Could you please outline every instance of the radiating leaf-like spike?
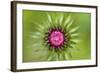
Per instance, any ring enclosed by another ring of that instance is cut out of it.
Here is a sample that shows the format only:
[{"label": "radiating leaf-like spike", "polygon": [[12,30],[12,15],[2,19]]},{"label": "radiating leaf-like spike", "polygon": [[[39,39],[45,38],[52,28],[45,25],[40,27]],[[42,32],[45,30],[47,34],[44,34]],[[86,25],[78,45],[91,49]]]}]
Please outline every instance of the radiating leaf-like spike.
[{"label": "radiating leaf-like spike", "polygon": [[36,36],[38,35],[31,35],[32,38],[41,38]]},{"label": "radiating leaf-like spike", "polygon": [[[47,20],[50,25],[55,24],[56,17],[55,13],[51,14],[53,13],[50,14],[48,13],[47,12],[48,16]],[[49,19],[48,20],[48,18],[49,18]]]},{"label": "radiating leaf-like spike", "polygon": [[47,58],[50,62],[51,61],[55,59],[54,57],[55,55],[54,49],[50,50],[52,51],[49,51]]},{"label": "radiating leaf-like spike", "polygon": [[61,52],[58,53],[59,60],[64,60]]},{"label": "radiating leaf-like spike", "polygon": [[46,13],[47,15],[48,20],[51,25],[52,22],[52,18],[50,14],[48,13]]},{"label": "radiating leaf-like spike", "polygon": [[76,44],[78,43],[74,41],[70,41],[70,44]]},{"label": "radiating leaf-like spike", "polygon": [[55,13],[54,18],[55,16],[54,23],[54,24],[58,25],[59,19],[59,17],[57,13]]},{"label": "radiating leaf-like spike", "polygon": [[66,29],[69,29],[73,23],[73,20],[71,20],[67,25]]},{"label": "radiating leaf-like spike", "polygon": [[50,27],[50,24],[46,19],[45,22],[42,22],[42,27],[43,25],[44,29],[48,29],[46,28]]},{"label": "radiating leaf-like spike", "polygon": [[56,51],[54,57],[57,62],[59,59],[58,53]]},{"label": "radiating leaf-like spike", "polygon": [[46,28],[49,28],[50,27],[50,23],[48,21],[44,24],[46,24]]},{"label": "radiating leaf-like spike", "polygon": [[71,37],[74,37],[79,36],[79,33],[75,33],[71,34]]},{"label": "radiating leaf-like spike", "polygon": [[71,29],[69,32],[70,33],[76,32],[79,28],[79,26],[76,27]]},{"label": "radiating leaf-like spike", "polygon": [[67,47],[74,48],[75,44],[71,44]]},{"label": "radiating leaf-like spike", "polygon": [[49,61],[51,61],[53,58],[54,57],[50,56],[46,59]]},{"label": "radiating leaf-like spike", "polygon": [[48,51],[47,60],[50,61],[52,60],[52,55],[51,57],[52,52],[50,51]]},{"label": "radiating leaf-like spike", "polygon": [[34,35],[38,37],[38,36],[42,36],[42,33],[40,32],[32,32],[32,36],[34,36]]},{"label": "radiating leaf-like spike", "polygon": [[59,21],[59,25],[62,25],[62,23],[64,19],[64,14],[61,13],[60,16]]},{"label": "radiating leaf-like spike", "polygon": [[43,36],[35,35],[31,35],[31,37],[35,39],[39,39],[43,38]]},{"label": "radiating leaf-like spike", "polygon": [[76,46],[75,46],[73,50],[73,52],[81,51],[80,50],[80,48]]},{"label": "radiating leaf-like spike", "polygon": [[41,44],[40,45],[38,44],[35,44],[31,45],[27,48],[31,48],[35,53],[36,51],[39,55],[39,52],[47,52],[47,48],[45,47]]},{"label": "radiating leaf-like spike", "polygon": [[81,41],[78,39],[72,39],[69,41],[77,43]]},{"label": "radiating leaf-like spike", "polygon": [[71,18],[70,14],[67,19],[65,21],[63,25],[64,25],[64,28],[67,24],[68,26],[69,21],[70,23]]},{"label": "radiating leaf-like spike", "polygon": [[63,53],[65,60],[69,60],[69,56],[67,52],[65,52]]},{"label": "radiating leaf-like spike", "polygon": [[43,49],[40,49],[36,47],[38,49],[34,49],[34,53],[35,52],[39,53],[39,51],[44,52]]},{"label": "radiating leaf-like spike", "polygon": [[67,52],[76,52],[80,50],[78,47],[74,46],[73,48],[69,48],[68,47]]},{"label": "radiating leaf-like spike", "polygon": [[40,29],[44,29],[44,25],[43,27],[41,24],[34,21],[31,22],[36,25],[37,25],[38,31]]},{"label": "radiating leaf-like spike", "polygon": [[32,45],[35,47],[36,45],[38,47],[44,44],[40,43],[36,43]]},{"label": "radiating leaf-like spike", "polygon": [[71,52],[68,52],[69,58],[72,58],[72,56]]}]

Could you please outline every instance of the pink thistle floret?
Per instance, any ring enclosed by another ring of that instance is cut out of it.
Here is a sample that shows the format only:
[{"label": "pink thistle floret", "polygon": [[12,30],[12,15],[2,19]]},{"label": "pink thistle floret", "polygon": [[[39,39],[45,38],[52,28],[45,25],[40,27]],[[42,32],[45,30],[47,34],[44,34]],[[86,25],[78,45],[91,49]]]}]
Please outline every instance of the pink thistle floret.
[{"label": "pink thistle floret", "polygon": [[62,46],[64,42],[64,34],[61,32],[57,30],[55,30],[51,32],[49,36],[49,41],[52,46],[56,48],[57,46],[57,48]]}]

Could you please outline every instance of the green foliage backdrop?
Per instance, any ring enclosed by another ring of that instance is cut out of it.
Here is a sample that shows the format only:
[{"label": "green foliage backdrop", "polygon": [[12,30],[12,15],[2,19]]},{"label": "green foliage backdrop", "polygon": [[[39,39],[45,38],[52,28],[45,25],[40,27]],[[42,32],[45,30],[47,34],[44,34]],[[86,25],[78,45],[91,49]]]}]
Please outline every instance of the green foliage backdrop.
[{"label": "green foliage backdrop", "polygon": [[[41,44],[38,42],[41,42],[41,39],[35,40],[37,39],[34,39],[30,36],[35,35],[35,33],[39,28],[41,32],[41,30],[38,26],[38,28],[37,27],[38,24],[34,24],[34,23],[38,23],[42,26],[45,27],[47,25],[47,21],[48,19],[46,13],[49,13],[49,15],[52,15],[54,20],[55,18],[56,20],[57,15],[58,17],[60,13],[61,13],[65,16],[63,17],[66,17],[67,19],[68,15],[71,15],[71,17],[74,21],[74,23],[72,25],[70,29],[74,29],[72,27],[79,26],[79,29],[77,33],[79,34],[78,39],[79,40],[81,40],[75,45],[77,46],[73,48],[71,53],[72,57],[71,57],[67,60],[75,60],[90,59],[91,57],[91,14],[87,13],[82,13],[70,12],[58,12],[42,11],[27,10],[23,10],[23,62],[29,62],[44,61],[48,61],[47,57],[49,49],[48,51],[47,48],[37,45],[39,46],[32,46],[36,43],[37,44]],[[55,54],[49,53],[53,55]],[[44,35],[43,33],[41,36]],[[44,30],[43,32],[45,32]]]}]

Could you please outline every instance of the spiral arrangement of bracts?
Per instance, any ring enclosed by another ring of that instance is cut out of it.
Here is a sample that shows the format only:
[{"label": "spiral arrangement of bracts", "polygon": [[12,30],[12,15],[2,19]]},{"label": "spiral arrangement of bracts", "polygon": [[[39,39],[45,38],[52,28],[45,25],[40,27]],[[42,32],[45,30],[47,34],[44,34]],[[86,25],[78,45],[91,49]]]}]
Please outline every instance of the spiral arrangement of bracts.
[{"label": "spiral arrangement of bracts", "polygon": [[[41,51],[46,51],[47,53],[46,57],[48,61],[54,61],[67,60],[71,58],[72,57],[71,53],[76,44],[78,43],[79,39],[75,37],[78,37],[78,31],[79,27],[78,26],[72,27],[70,26],[74,25],[74,20],[71,16],[71,14],[70,14],[67,16],[66,16],[62,13],[56,13],[56,11],[54,15],[52,15],[48,12],[47,14],[46,12],[47,19],[46,21],[41,24],[42,23],[36,22],[34,20],[33,24],[37,26],[36,29],[36,31],[31,33],[34,35],[30,36],[36,41],[37,41],[39,42],[35,42],[32,46],[36,48],[37,46],[36,52],[39,53]],[[42,26],[42,24],[45,24],[45,26]],[[39,45],[42,48],[39,48],[38,49]]]}]

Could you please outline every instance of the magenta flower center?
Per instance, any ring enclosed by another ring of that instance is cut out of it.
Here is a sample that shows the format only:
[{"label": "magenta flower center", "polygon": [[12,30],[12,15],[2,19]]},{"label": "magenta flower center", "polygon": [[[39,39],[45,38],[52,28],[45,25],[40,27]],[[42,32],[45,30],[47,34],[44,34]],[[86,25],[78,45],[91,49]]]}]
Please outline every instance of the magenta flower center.
[{"label": "magenta flower center", "polygon": [[49,36],[49,41],[52,46],[56,48],[61,47],[63,45],[64,41],[64,37],[63,33],[57,30],[53,31],[52,31]]}]

